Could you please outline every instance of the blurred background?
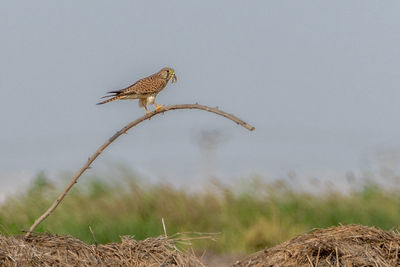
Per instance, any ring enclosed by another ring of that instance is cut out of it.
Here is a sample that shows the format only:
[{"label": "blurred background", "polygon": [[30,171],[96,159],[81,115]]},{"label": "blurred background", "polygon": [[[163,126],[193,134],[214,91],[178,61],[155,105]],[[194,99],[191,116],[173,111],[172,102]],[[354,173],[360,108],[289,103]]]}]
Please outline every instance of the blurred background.
[{"label": "blurred background", "polygon": [[[137,192],[162,194],[158,190],[167,190],[173,207],[184,198],[208,207],[215,203],[215,216],[225,214],[224,219],[202,223],[203,213],[192,220],[198,223],[179,224],[183,219],[176,215],[172,230],[223,231],[226,222],[234,223],[232,233],[244,233],[254,226],[247,238],[259,237],[263,228],[274,229],[283,235],[266,235],[268,240],[248,246],[242,244],[223,247],[223,251],[255,249],[266,244],[273,244],[313,227],[346,222],[373,224],[386,228],[394,227],[399,218],[391,216],[398,208],[400,111],[400,34],[399,1],[343,1],[174,1],[26,1],[0,2],[0,84],[3,100],[0,106],[0,198],[3,202],[0,229],[4,233],[14,233],[29,224],[46,208],[50,200],[103,142],[126,124],[145,113],[135,101],[122,101],[100,106],[95,105],[107,91],[120,89],[166,66],[174,68],[179,82],[169,86],[157,96],[158,104],[202,103],[232,113],[256,127],[255,132],[249,132],[227,120],[202,111],[174,111],[145,122],[121,137],[102,154],[79,182],[75,194],[78,207],[86,198],[95,208],[102,203],[89,201],[99,191],[104,202],[125,206],[129,201],[112,202],[106,197],[129,184],[132,191],[125,192],[128,199]],[[118,234],[129,233],[142,229],[137,219],[152,229],[139,231],[142,237],[160,232],[160,213],[149,214],[158,206],[145,197],[141,199],[151,207],[137,218],[124,217],[114,223],[130,225],[115,232],[105,226],[103,242],[118,239]],[[106,220],[107,214],[64,222],[64,225],[81,225],[79,230],[61,227],[62,210],[41,229],[74,234],[90,242],[87,225]],[[306,222],[306,215],[329,211],[323,203],[332,208],[331,213]],[[390,207],[377,223],[374,219],[376,207]],[[253,216],[234,208],[227,208],[224,203],[236,203]],[[190,206],[181,210],[183,216],[201,207]],[[366,211],[356,216],[351,208],[360,209],[359,203]],[[364,201],[365,196],[377,206],[367,206]],[[130,206],[125,208],[128,214],[139,212]],[[230,216],[246,218],[236,224]],[[282,193],[283,203],[271,198]],[[34,198],[37,208],[26,207]],[[256,203],[273,211],[257,209]],[[279,213],[289,216],[282,223]],[[339,212],[344,207],[349,217]],[[266,189],[260,194],[250,193]]]}]

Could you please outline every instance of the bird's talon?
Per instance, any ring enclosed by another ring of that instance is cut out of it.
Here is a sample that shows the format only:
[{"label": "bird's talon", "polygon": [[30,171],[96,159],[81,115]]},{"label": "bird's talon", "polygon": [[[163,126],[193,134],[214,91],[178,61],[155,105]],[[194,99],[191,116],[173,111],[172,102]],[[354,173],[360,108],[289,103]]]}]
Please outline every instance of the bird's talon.
[{"label": "bird's talon", "polygon": [[155,110],[156,111],[157,111],[165,106],[163,105],[159,106],[158,104]]}]

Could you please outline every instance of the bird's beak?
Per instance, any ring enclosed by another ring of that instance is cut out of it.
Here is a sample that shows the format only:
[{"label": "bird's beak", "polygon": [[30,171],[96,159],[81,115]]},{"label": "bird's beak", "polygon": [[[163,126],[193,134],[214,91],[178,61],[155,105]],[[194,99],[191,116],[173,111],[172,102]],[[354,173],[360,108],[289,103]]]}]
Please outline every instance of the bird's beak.
[{"label": "bird's beak", "polygon": [[177,77],[175,73],[172,73],[171,81],[172,83],[177,82]]}]

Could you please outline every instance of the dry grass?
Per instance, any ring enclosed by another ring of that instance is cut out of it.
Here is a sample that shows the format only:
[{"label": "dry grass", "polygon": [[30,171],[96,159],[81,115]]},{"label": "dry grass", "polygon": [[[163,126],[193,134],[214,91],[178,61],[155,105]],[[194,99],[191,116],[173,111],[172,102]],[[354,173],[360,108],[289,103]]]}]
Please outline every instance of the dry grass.
[{"label": "dry grass", "polygon": [[[120,243],[111,243],[104,245],[89,245],[70,236],[55,236],[46,234],[26,238],[20,237],[8,237],[0,236],[0,266],[137,266],[206,266],[190,251],[183,252],[177,249],[176,244],[180,242],[185,242],[194,238],[160,237],[137,241],[129,236],[122,237]],[[374,266],[378,267],[389,266],[400,266],[400,234],[390,231],[384,231],[376,228],[357,225],[349,225],[322,229],[318,229],[271,248],[256,253],[234,264],[235,267],[244,266],[293,266],[331,267],[346,266]],[[227,259],[214,258],[213,262],[206,260],[211,266],[227,266]],[[206,235],[198,235],[193,239],[211,238]]]},{"label": "dry grass", "polygon": [[344,266],[400,266],[400,234],[393,232],[385,231],[371,227],[366,227],[358,225],[349,225],[316,230],[311,233],[302,235],[272,248],[261,251],[241,261],[237,262],[234,266],[300,266],[309,266],[317,267],[333,266],[331,267]]},{"label": "dry grass", "polygon": [[46,234],[43,235],[31,236],[27,239],[20,237],[8,237],[0,236],[0,265],[5,266],[111,266],[200,266],[204,266],[192,253],[188,252],[184,253],[176,248],[175,242],[180,240],[165,237],[151,238],[141,241],[137,241],[129,236],[122,237],[120,243],[111,243],[104,245],[88,245],[79,240],[69,236],[57,236]]}]

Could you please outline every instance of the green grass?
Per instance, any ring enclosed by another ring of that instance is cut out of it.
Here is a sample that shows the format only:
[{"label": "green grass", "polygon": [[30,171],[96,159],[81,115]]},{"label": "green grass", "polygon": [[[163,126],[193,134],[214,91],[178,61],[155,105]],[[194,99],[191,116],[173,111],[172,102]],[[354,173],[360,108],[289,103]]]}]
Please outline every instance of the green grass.
[{"label": "green grass", "polygon": [[[85,177],[86,181],[76,185],[53,214],[44,221],[36,230],[60,234],[69,234],[89,243],[93,243],[93,239],[88,227],[93,229],[98,242],[103,243],[119,240],[120,235],[133,235],[138,240],[163,234],[161,218],[165,220],[167,230],[170,235],[179,232],[215,232],[220,233],[216,242],[212,241],[194,242],[195,247],[202,248],[206,247],[217,252],[251,252],[280,243],[313,228],[355,223],[389,229],[398,228],[400,221],[400,192],[384,190],[376,185],[368,183],[356,190],[345,194],[335,191],[317,194],[313,194],[295,191],[289,185],[282,182],[273,184],[262,183],[260,179],[250,179],[237,187],[231,187],[219,185],[209,186],[207,190],[189,193],[166,184],[147,184],[132,178],[114,179],[113,183],[94,177]],[[60,187],[50,182],[42,173],[37,178],[26,192],[10,197],[0,205],[0,233],[6,235],[21,234],[21,229],[28,229],[35,219],[47,209],[60,191]]]}]

